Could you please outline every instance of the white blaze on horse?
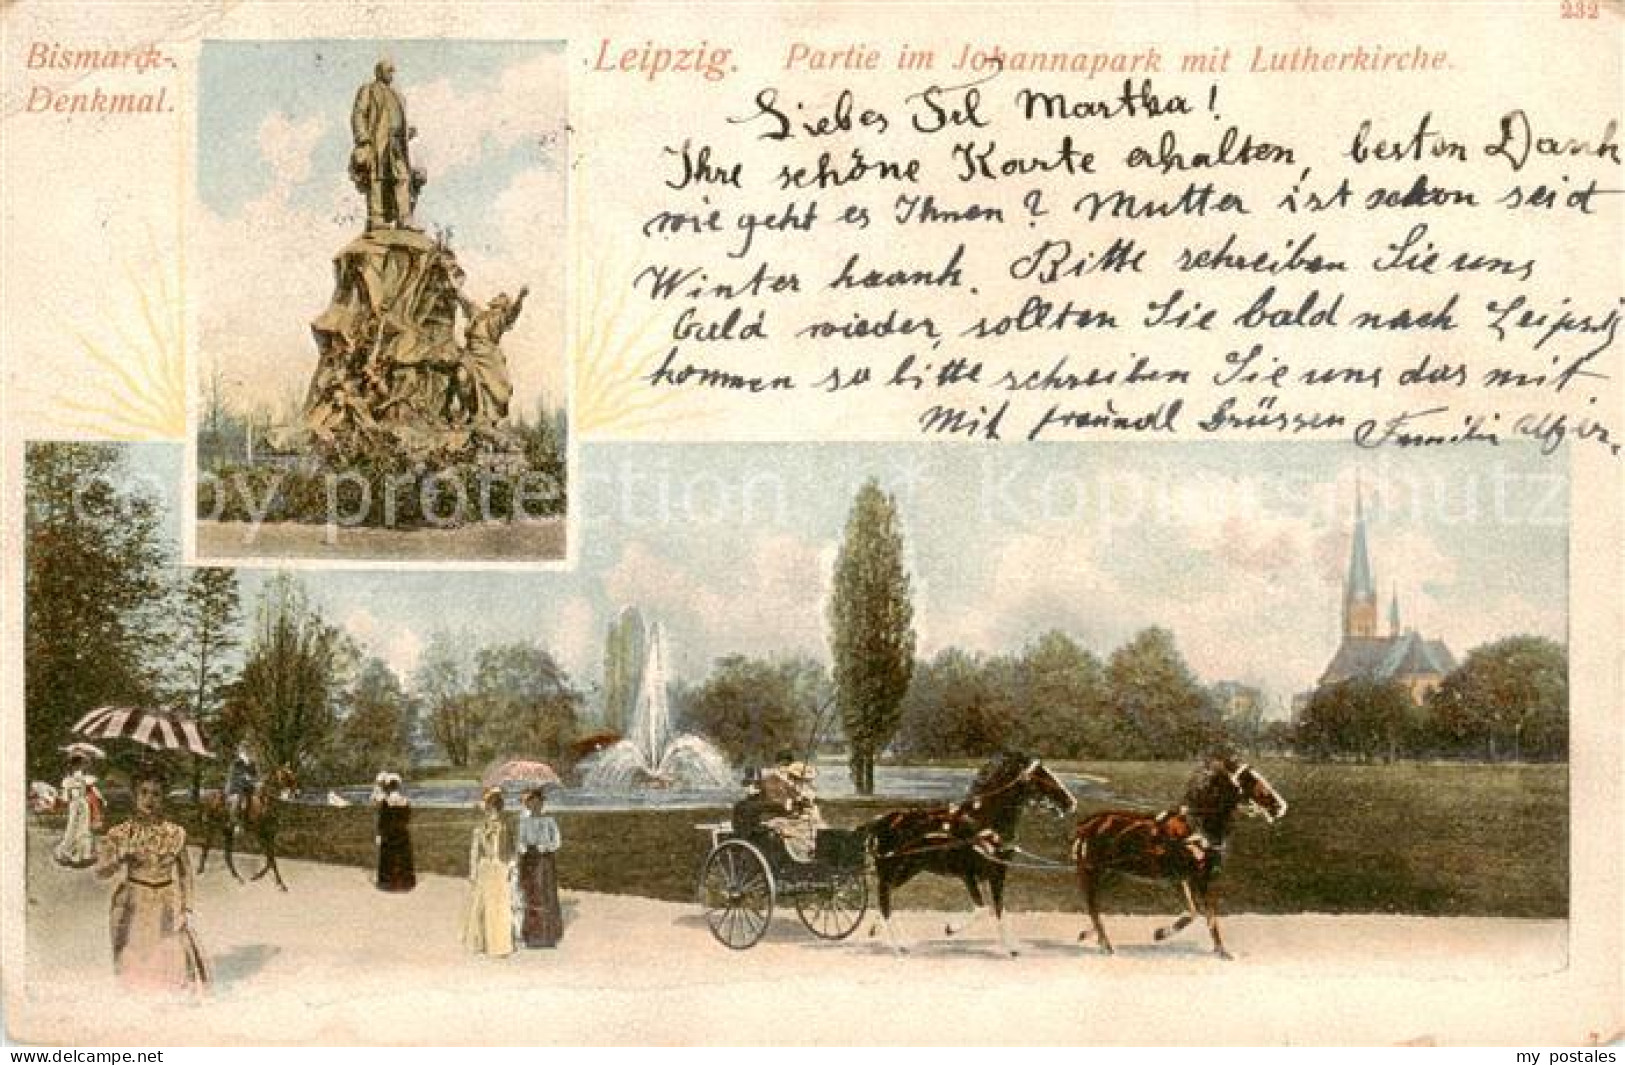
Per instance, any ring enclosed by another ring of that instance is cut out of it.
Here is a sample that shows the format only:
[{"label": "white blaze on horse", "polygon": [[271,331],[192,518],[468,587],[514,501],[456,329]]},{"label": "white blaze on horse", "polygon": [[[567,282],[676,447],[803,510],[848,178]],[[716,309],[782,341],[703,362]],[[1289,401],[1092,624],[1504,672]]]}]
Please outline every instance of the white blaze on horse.
[{"label": "white blaze on horse", "polygon": [[[1158,928],[1153,937],[1160,942],[1186,928],[1200,911],[1206,918],[1215,953],[1229,960],[1219,929],[1214,881],[1221,865],[1231,819],[1238,808],[1273,823],[1286,814],[1287,801],[1252,766],[1227,756],[1212,760],[1188,787],[1182,806],[1156,815],[1126,811],[1103,811],[1081,821],[1076,829],[1072,849],[1079,886],[1104,953],[1114,953],[1101,919],[1098,900],[1101,885],[1117,874],[1178,884],[1186,908],[1171,925]],[[1085,941],[1092,932],[1084,930],[1078,938]]]},{"label": "white blaze on horse", "polygon": [[987,763],[978,773],[964,801],[943,807],[897,811],[877,818],[866,826],[877,882],[880,917],[875,932],[883,931],[894,951],[904,951],[891,924],[891,893],[922,871],[962,880],[975,908],[967,919],[944,929],[951,936],[964,933],[990,912],[982,890],[986,886],[1003,948],[1012,955],[1018,953],[1004,922],[1004,883],[1022,812],[1030,802],[1041,802],[1062,817],[1076,810],[1076,801],[1067,788],[1038,759],[1007,751]]}]

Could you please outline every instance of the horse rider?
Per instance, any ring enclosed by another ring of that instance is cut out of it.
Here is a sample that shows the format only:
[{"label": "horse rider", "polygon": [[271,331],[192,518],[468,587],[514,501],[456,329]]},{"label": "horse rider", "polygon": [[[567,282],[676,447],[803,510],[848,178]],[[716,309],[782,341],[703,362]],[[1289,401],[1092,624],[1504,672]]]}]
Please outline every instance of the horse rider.
[{"label": "horse rider", "polygon": [[227,805],[231,818],[235,821],[241,820],[258,787],[258,768],[251,755],[246,744],[240,744],[228,771],[226,785]]}]

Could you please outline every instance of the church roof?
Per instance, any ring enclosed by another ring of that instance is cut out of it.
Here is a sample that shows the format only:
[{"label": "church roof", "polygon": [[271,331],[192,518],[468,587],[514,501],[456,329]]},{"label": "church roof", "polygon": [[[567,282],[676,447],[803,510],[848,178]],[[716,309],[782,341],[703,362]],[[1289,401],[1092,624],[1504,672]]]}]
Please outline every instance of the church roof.
[{"label": "church roof", "polygon": [[1393,641],[1382,639],[1369,639],[1345,638],[1323,674],[1322,683],[1331,683],[1357,676],[1368,676],[1377,675],[1388,658]]},{"label": "church roof", "polygon": [[1442,641],[1424,639],[1412,629],[1392,639],[1344,639],[1322,677],[1321,683],[1331,683],[1359,676],[1369,677],[1381,681],[1409,675],[1444,675],[1455,669],[1455,659]]}]

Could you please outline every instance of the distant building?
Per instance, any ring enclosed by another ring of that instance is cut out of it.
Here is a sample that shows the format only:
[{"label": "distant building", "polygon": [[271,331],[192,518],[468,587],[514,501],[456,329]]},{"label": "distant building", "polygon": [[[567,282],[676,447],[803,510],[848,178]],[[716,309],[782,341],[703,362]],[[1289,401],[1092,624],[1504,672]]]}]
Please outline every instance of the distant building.
[{"label": "distant building", "polygon": [[1376,587],[1368,555],[1362,496],[1357,486],[1354,530],[1348,571],[1345,581],[1342,611],[1342,642],[1318,681],[1317,687],[1358,677],[1401,682],[1417,705],[1457,666],[1452,653],[1442,641],[1423,637],[1413,629],[1402,629],[1397,590],[1390,600],[1387,637],[1378,635],[1378,605]]}]

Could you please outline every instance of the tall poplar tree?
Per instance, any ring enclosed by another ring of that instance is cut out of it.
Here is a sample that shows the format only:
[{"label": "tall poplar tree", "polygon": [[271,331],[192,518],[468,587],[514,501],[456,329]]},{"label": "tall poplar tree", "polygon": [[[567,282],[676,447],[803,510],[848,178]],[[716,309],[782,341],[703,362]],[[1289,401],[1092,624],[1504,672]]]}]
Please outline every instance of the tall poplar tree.
[{"label": "tall poplar tree", "polygon": [[903,543],[894,500],[872,478],[857,492],[846,526],[827,609],[837,700],[850,748],[849,763],[854,789],[861,795],[873,794],[875,759],[894,736],[900,723],[902,703],[912,676],[916,640],[912,622],[911,582],[904,566]]}]

